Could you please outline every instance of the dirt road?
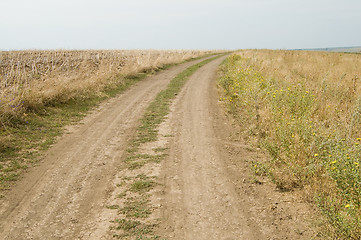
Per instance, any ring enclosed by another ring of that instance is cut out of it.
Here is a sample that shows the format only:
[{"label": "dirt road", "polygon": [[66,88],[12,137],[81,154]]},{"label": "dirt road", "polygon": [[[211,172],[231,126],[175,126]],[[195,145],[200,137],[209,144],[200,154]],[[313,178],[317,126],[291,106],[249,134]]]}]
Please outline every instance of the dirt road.
[{"label": "dirt road", "polygon": [[[199,69],[191,78],[172,105],[172,111],[167,120],[161,127],[160,133],[169,136],[161,143],[169,148],[169,155],[160,165],[159,177],[161,184],[157,188],[154,199],[158,200],[160,223],[156,233],[168,239],[310,239],[312,233],[304,222],[303,216],[307,209],[304,204],[286,194],[276,192],[273,186],[267,183],[260,185],[253,184],[250,179],[248,163],[253,158],[264,157],[261,153],[235,141],[232,134],[234,130],[219,104],[215,85],[216,71],[224,56]],[[39,166],[32,169],[5,198],[0,200],[0,239],[110,239],[109,222],[115,218],[116,211],[105,211],[105,205],[111,197],[114,189],[114,180],[122,167],[121,159],[134,132],[138,121],[145,109],[160,90],[165,88],[172,78],[196,62],[189,62],[165,71],[146,79],[119,96],[103,104],[95,111],[84,119],[82,124],[70,127],[67,134],[61,138],[46,154]]]}]

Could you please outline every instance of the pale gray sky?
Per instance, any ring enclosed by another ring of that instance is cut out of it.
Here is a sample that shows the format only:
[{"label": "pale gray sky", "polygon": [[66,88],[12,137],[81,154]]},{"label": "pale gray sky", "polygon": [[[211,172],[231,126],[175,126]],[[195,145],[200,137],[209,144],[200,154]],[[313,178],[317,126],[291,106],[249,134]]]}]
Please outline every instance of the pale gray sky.
[{"label": "pale gray sky", "polygon": [[361,46],[361,0],[198,0],[44,0],[0,0],[0,49],[4,50],[25,49],[180,49],[227,49],[260,48],[283,49],[353,46]]}]

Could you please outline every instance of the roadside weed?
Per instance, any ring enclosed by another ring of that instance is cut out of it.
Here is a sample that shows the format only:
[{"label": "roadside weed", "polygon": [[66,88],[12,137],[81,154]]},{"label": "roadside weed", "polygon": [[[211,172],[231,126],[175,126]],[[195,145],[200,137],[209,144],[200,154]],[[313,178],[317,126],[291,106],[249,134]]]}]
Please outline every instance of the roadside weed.
[{"label": "roadside weed", "polygon": [[[344,74],[339,74],[342,69],[347,69],[348,65],[339,66],[343,59],[339,54],[324,55],[320,53],[296,53],[289,51],[246,51],[231,56],[225,61],[222,67],[223,74],[219,81],[222,92],[220,99],[240,125],[246,139],[251,142],[268,151],[271,157],[270,161],[266,163],[254,163],[252,169],[256,175],[261,174],[269,176],[276,184],[279,189],[289,191],[298,188],[311,188],[315,197],[315,202],[319,207],[330,225],[329,234],[339,237],[350,239],[359,239],[361,235],[361,171],[360,167],[361,155],[361,107],[360,103],[361,99],[357,95],[361,86],[356,77],[352,77],[347,82]],[[344,59],[354,58],[356,64],[361,68],[361,57],[356,55],[345,55]],[[315,68],[308,68],[306,54],[312,60]],[[337,70],[332,70],[326,65],[326,61]]]}]

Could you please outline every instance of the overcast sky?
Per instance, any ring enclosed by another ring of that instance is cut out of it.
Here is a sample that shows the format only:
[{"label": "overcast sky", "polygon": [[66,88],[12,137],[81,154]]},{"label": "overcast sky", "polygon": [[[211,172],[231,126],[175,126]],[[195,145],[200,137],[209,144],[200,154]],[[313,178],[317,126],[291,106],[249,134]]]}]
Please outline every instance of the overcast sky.
[{"label": "overcast sky", "polygon": [[361,0],[95,0],[0,0],[0,49],[4,50],[25,49],[233,49],[256,48],[287,49],[353,46],[361,46]]}]

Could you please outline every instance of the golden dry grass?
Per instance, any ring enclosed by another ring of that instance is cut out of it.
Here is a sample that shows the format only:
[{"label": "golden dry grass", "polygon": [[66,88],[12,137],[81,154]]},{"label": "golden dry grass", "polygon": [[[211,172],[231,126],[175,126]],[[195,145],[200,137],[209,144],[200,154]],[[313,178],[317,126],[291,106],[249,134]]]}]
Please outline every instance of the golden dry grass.
[{"label": "golden dry grass", "polygon": [[301,188],[305,190],[306,196],[317,204],[329,222],[331,235],[339,239],[359,239],[361,235],[361,149],[360,145],[361,137],[361,55],[320,52],[294,51],[244,50],[230,57],[224,67],[224,75],[220,81],[225,93],[222,98],[227,105],[229,110],[235,117],[243,128],[247,140],[256,144],[268,151],[272,158],[268,163],[253,163],[253,170],[259,174],[264,173],[271,177],[281,190],[291,190],[295,188]]},{"label": "golden dry grass", "polygon": [[119,76],[127,76],[146,71],[163,67],[164,65],[178,63],[185,60],[201,56],[212,52],[208,51],[176,50],[169,51],[147,50],[120,50],[98,51],[69,51],[58,50],[54,51],[22,51],[0,52],[0,122],[4,124],[5,120],[14,116],[22,114],[27,110],[40,108],[44,105],[56,102],[64,102],[76,97],[86,97],[90,93],[99,93],[107,87],[113,84],[118,84]]},{"label": "golden dry grass", "polygon": [[321,52],[291,51],[280,51],[263,50],[259,51],[244,51],[240,52],[241,56],[249,59],[251,65],[261,73],[269,78],[278,79],[292,85],[303,84],[305,88],[312,90],[313,94],[323,98],[318,107],[318,114],[321,120],[326,120],[338,110],[344,113],[339,115],[343,122],[348,121],[347,117],[351,117],[350,112],[354,110],[353,107],[361,94],[361,83],[360,79],[361,73],[361,54],[349,54]]}]

